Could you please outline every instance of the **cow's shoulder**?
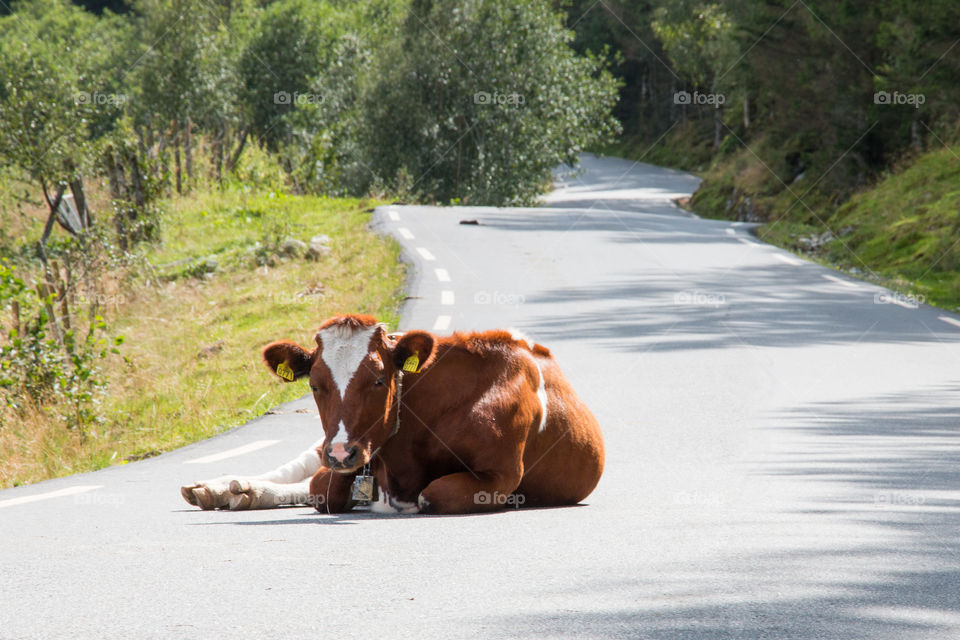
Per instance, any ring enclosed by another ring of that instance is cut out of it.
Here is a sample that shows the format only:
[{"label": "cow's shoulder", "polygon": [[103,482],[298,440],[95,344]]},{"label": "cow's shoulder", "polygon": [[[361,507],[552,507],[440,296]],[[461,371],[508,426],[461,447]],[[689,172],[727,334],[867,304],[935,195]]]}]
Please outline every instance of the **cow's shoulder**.
[{"label": "cow's shoulder", "polygon": [[449,348],[459,348],[473,354],[480,355],[528,352],[543,358],[551,358],[551,352],[544,346],[534,342],[524,334],[516,330],[509,330],[497,329],[493,330],[472,332],[456,332],[452,335],[442,340],[443,345]]}]

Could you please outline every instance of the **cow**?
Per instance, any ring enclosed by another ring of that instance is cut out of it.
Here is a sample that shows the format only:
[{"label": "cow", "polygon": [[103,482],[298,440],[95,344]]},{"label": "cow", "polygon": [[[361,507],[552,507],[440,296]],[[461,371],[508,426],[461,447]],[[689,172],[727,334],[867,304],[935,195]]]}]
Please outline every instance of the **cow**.
[{"label": "cow", "polygon": [[285,383],[307,377],[320,415],[325,436],[294,460],[266,474],[253,477],[224,477],[181,487],[184,500],[201,508],[256,509],[298,504],[313,506],[322,513],[342,513],[367,502],[373,512],[451,514],[491,511],[504,508],[573,505],[582,501],[595,489],[604,468],[604,444],[597,420],[572,388],[548,349],[513,331],[458,332],[442,337],[416,330],[394,335],[369,315],[344,315],[330,318],[319,327],[312,351],[290,341],[271,342],[262,351],[263,362]]}]

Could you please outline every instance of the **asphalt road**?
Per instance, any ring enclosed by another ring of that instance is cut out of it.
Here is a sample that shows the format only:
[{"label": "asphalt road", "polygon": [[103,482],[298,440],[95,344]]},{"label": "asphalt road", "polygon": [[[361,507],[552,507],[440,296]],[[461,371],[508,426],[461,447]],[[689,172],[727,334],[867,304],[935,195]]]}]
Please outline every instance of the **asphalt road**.
[{"label": "asphalt road", "polygon": [[674,208],[669,199],[695,189],[696,178],[670,170],[586,156],[583,176],[562,176],[546,207],[528,209],[389,207],[378,210],[376,227],[399,238],[416,268],[401,328],[451,329],[517,327],[549,347],[604,428],[608,458],[602,483],[582,506],[458,517],[319,515],[307,507],[248,512],[204,512],[188,506],[179,495],[180,483],[227,473],[259,473],[290,459],[318,436],[321,427],[307,398],[225,434],[150,460],[0,492],[0,638],[298,638],[960,638],[960,364],[960,317],[903,300],[754,240],[745,225],[696,219]]}]

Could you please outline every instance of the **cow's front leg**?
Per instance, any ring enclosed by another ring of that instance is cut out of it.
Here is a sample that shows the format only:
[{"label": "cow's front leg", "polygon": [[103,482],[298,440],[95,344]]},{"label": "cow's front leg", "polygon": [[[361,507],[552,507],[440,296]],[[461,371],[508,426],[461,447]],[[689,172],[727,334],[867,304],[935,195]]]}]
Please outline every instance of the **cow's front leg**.
[{"label": "cow's front leg", "polygon": [[436,478],[419,494],[418,505],[421,513],[440,514],[456,514],[492,511],[516,504],[519,499],[511,495],[519,484],[521,474],[485,472],[481,473],[459,472]]},{"label": "cow's front leg", "polygon": [[230,489],[231,483],[239,478],[235,476],[223,476],[215,479],[193,483],[181,487],[181,496],[190,504],[205,510],[228,508],[231,500],[234,496]]},{"label": "cow's front leg", "polygon": [[284,484],[255,479],[238,478],[230,482],[230,491],[232,495],[228,505],[230,510],[266,509],[289,505],[304,505],[309,504],[309,492],[310,478],[299,482]]},{"label": "cow's front leg", "polygon": [[348,511],[354,507],[356,503],[352,498],[352,487],[356,473],[346,474],[337,473],[325,467],[321,467],[314,475],[310,482],[307,503],[315,507],[319,513],[342,513]]}]

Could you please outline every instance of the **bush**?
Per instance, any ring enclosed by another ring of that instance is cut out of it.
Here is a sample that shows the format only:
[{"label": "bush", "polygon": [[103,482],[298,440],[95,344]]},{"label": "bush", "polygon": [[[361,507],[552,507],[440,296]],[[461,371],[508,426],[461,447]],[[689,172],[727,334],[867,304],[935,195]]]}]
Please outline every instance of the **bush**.
[{"label": "bush", "polygon": [[[99,363],[109,352],[118,353],[117,347],[123,342],[122,336],[115,337],[110,347],[105,336],[106,325],[101,316],[93,316],[84,334],[63,321],[70,316],[61,300],[59,320],[56,309],[58,294],[44,284],[32,289],[15,274],[15,269],[5,261],[0,264],[0,307],[11,315],[13,325],[6,333],[6,344],[0,344],[0,396],[7,411],[18,413],[41,407],[58,416],[68,428],[78,430],[84,435],[90,426],[101,421],[98,408],[106,381],[101,374]],[[6,410],[0,409],[0,421]]]}]

